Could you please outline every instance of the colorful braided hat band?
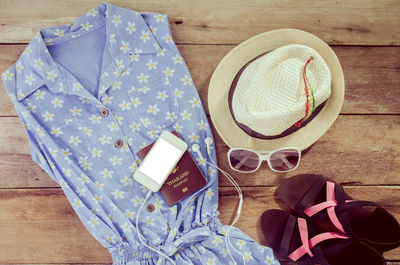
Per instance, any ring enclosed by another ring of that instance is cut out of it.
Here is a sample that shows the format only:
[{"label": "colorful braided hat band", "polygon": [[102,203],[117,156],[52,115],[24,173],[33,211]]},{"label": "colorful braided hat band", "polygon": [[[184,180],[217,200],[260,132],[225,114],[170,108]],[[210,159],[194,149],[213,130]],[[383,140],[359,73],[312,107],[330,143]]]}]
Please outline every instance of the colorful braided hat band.
[{"label": "colorful braided hat band", "polygon": [[314,96],[313,90],[307,78],[306,73],[307,66],[313,58],[312,55],[307,61],[304,66],[302,74],[303,74],[303,79],[305,86],[304,91],[305,89],[306,97],[306,101],[305,116],[299,121],[295,123],[296,128],[297,127],[301,127],[302,123],[303,122],[307,120],[311,115],[315,109],[316,105],[316,102]]}]

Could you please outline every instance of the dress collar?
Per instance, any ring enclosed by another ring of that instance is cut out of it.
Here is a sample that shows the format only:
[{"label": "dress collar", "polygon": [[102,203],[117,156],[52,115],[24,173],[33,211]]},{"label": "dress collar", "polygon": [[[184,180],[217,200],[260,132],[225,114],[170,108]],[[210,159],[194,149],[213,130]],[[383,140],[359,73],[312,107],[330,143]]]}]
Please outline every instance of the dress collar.
[{"label": "dress collar", "polygon": [[[73,23],[59,26],[40,29],[26,48],[21,56],[15,64],[16,72],[16,83],[17,100],[21,101],[26,97],[45,84],[50,91],[57,93],[67,93],[74,94],[88,98],[95,97],[82,87],[76,79],[58,64],[53,59],[47,47],[69,39],[76,38],[90,30],[102,25],[106,23],[107,34],[105,47],[113,59],[114,64],[106,67],[105,72],[113,69],[119,73],[124,72],[130,65],[131,57],[137,54],[156,53],[161,51],[160,46],[151,32],[151,30],[139,12],[134,11],[103,2],[83,15],[75,19]],[[103,83],[103,88],[99,89],[99,98],[106,89],[104,85],[108,85],[113,79],[109,77]],[[110,75],[111,73],[106,73],[106,77]]]}]

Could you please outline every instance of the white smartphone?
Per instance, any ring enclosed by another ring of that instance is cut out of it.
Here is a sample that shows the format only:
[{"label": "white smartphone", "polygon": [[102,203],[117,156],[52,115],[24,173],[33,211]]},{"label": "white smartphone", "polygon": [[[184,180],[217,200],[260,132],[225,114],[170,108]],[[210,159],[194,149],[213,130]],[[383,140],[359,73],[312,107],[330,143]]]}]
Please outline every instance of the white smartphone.
[{"label": "white smartphone", "polygon": [[149,189],[156,193],[159,190],[186,150],[188,146],[186,142],[168,131],[163,131],[146,156],[134,174],[134,179]]}]

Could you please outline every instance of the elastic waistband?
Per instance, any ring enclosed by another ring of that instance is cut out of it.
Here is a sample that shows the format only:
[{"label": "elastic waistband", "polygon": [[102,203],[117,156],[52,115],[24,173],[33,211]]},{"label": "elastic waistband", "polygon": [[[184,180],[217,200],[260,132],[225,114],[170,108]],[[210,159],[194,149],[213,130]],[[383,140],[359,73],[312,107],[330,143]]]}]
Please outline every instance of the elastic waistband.
[{"label": "elastic waistband", "polygon": [[[185,249],[191,245],[204,241],[213,233],[214,233],[222,227],[219,220],[216,216],[211,218],[207,221],[200,224],[193,225],[190,230],[179,233],[172,237],[169,236],[163,243],[158,246],[150,246],[170,257],[176,253]],[[159,254],[150,249],[138,242],[122,242],[115,247],[108,250],[112,254],[113,265],[122,265],[130,262],[151,259],[158,260]]]}]

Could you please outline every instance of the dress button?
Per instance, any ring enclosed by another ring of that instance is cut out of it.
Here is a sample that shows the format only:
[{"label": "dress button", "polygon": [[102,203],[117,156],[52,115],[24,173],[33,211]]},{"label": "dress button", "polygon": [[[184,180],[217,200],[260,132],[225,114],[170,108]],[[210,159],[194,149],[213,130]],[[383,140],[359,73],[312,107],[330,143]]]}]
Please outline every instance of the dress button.
[{"label": "dress button", "polygon": [[146,206],[146,210],[149,212],[153,212],[155,208],[153,204],[149,204]]},{"label": "dress button", "polygon": [[115,147],[120,148],[124,145],[123,141],[120,139],[119,139],[115,141]]},{"label": "dress button", "polygon": [[104,108],[102,109],[101,110],[101,114],[103,117],[107,117],[109,113],[108,109]]}]

